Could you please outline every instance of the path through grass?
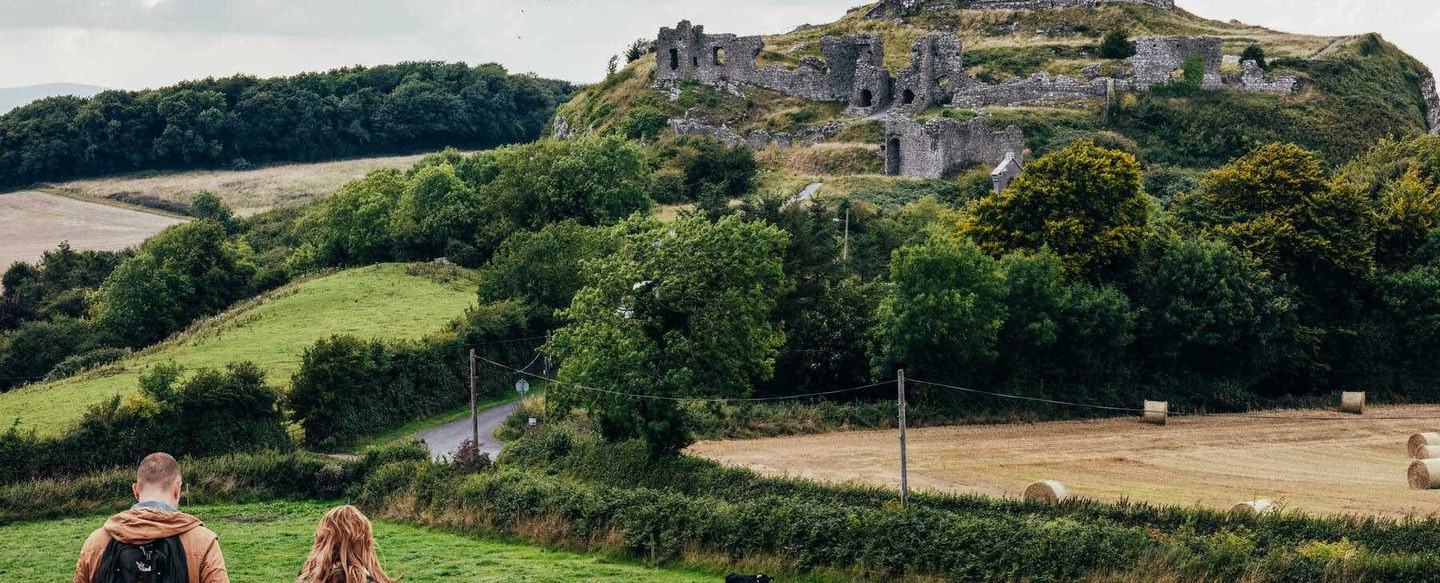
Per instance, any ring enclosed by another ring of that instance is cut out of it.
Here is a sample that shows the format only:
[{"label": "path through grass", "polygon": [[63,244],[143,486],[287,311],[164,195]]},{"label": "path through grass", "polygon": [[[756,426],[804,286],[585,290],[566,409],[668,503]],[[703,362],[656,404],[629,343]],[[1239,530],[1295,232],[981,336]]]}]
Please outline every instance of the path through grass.
[{"label": "path through grass", "polygon": [[0,422],[7,426],[18,417],[21,429],[35,428],[42,435],[60,434],[90,406],[136,389],[139,373],[158,363],[173,361],[191,371],[203,368],[221,368],[232,362],[247,360],[262,366],[270,383],[284,387],[299,366],[303,351],[316,341],[341,333],[365,338],[416,339],[439,329],[475,302],[474,286],[466,280],[446,284],[427,277],[408,275],[404,264],[383,264],[349,270],[288,286],[194,328],[189,332],[123,360],[113,367],[56,382],[37,385],[0,395]]},{"label": "path through grass", "polygon": [[[382,564],[391,576],[404,576],[405,583],[456,582],[475,583],[526,582],[533,583],[586,582],[663,583],[715,582],[719,577],[684,571],[654,569],[631,563],[615,563],[601,557],[550,551],[523,545],[484,540],[409,525],[380,522],[375,525]],[[292,582],[312,543],[315,525],[329,506],[316,503],[273,502],[247,505],[226,505],[188,509],[219,535],[231,580],[238,582]],[[0,581],[62,581],[71,578],[79,548],[91,531],[104,523],[104,515],[0,526],[0,567]]]}]

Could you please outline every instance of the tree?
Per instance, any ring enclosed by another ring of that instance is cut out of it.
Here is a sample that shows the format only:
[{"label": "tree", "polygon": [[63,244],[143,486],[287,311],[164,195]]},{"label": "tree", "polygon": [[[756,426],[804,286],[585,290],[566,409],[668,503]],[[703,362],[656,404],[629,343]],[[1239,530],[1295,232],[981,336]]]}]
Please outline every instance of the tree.
[{"label": "tree", "polygon": [[647,211],[653,204],[649,196],[650,170],[639,147],[619,135],[559,141],[543,141],[479,153],[464,174],[475,177],[484,221],[483,243],[491,250],[516,230],[537,230],[548,224],[571,218],[586,226],[611,224],[636,212]]},{"label": "tree", "polygon": [[480,273],[479,297],[482,304],[510,300],[519,302],[531,308],[538,318],[556,324],[555,313],[569,306],[574,295],[584,284],[584,264],[606,256],[616,247],[607,228],[583,226],[572,219],[546,226],[538,231],[521,231],[507,238]]},{"label": "tree", "polygon": [[1256,257],[1265,269],[1295,285],[1311,309],[1337,314],[1355,309],[1357,284],[1369,280],[1373,265],[1373,229],[1370,203],[1363,187],[1347,181],[1331,181],[1314,154],[1293,144],[1269,144],[1205,176],[1197,190],[1177,200],[1177,214],[1202,232],[1226,240]]},{"label": "tree", "polygon": [[1268,66],[1264,49],[1257,44],[1251,44],[1243,52],[1241,56],[1241,61],[1255,61],[1261,69],[1267,69]]},{"label": "tree", "polygon": [[96,328],[133,347],[143,346],[157,341],[182,328],[199,316],[216,313],[234,301],[249,295],[251,279],[255,270],[220,224],[210,220],[201,219],[172,227],[146,241],[138,254],[118,267],[102,284],[92,315]]},{"label": "tree", "polygon": [[1128,31],[1124,29],[1117,29],[1111,31],[1104,36],[1098,50],[1099,57],[1110,59],[1124,59],[1135,55],[1136,50],[1134,43],[1129,40]]},{"label": "tree", "polygon": [[1425,242],[1430,232],[1440,226],[1440,188],[1433,188],[1420,177],[1419,168],[1412,166],[1398,179],[1386,184],[1376,204],[1376,260],[1383,265],[1398,265],[1409,259]]},{"label": "tree", "polygon": [[[659,142],[649,149],[648,156],[651,164],[656,170],[655,200],[670,203],[699,201],[707,196],[722,205],[728,204],[729,200],[747,194],[753,189],[758,166],[752,151],[743,145],[727,146],[712,138],[697,136],[680,136]],[[659,188],[661,177],[680,176],[679,180],[666,184],[667,189]]]},{"label": "tree", "polygon": [[395,241],[408,249],[410,258],[430,259],[444,252],[447,244],[453,241],[470,242],[475,240],[479,218],[480,199],[473,189],[459,178],[454,167],[448,164],[423,167],[408,181],[391,215],[392,224],[390,230]]},{"label": "tree", "polygon": [[228,231],[233,232],[235,226],[233,222],[233,213],[220,197],[209,191],[202,191],[195,195],[190,204],[190,215],[196,218],[213,220],[221,225]]},{"label": "tree", "polygon": [[1288,286],[1270,277],[1255,258],[1223,241],[1189,238],[1171,238],[1158,241],[1159,249],[1138,268],[1135,290],[1137,317],[1136,347],[1147,373],[1179,382],[1213,385],[1224,379],[1247,387],[1277,372],[1278,368],[1295,366],[1307,358],[1304,335],[1297,319],[1297,305]]},{"label": "tree", "polygon": [[[551,348],[561,361],[560,380],[602,390],[674,398],[743,398],[750,394],[752,381],[773,375],[774,358],[785,337],[770,315],[788,286],[782,268],[787,235],[777,228],[728,216],[714,223],[692,216],[668,224],[637,216],[618,226],[619,251],[587,266],[586,284],[562,314],[568,324],[556,332]],[[562,416],[577,408],[585,408],[598,420],[607,439],[643,438],[654,455],[673,454],[692,441],[674,401],[632,397],[576,388],[562,383],[550,388],[550,402]]]},{"label": "tree", "polygon": [[916,377],[966,382],[984,379],[983,371],[997,358],[996,341],[1005,317],[1005,286],[997,262],[967,238],[951,232],[938,232],[922,242],[905,246],[895,251],[890,266],[890,292],[882,301],[876,316],[875,340],[879,349],[873,360],[877,376],[888,376],[893,368],[906,368]]},{"label": "tree", "polygon": [[1036,160],[1003,192],[989,195],[977,202],[969,219],[962,223],[963,230],[974,238],[985,252],[995,256],[1017,250],[1037,251],[1047,247],[1063,260],[1068,275],[1098,280],[1120,281],[1134,261],[1148,220],[1149,203],[1141,188],[1141,173],[1135,158],[1127,153],[1100,148],[1089,142],[1076,143]]},{"label": "tree", "polygon": [[370,172],[362,179],[347,183],[333,195],[312,207],[299,221],[297,228],[304,235],[315,266],[361,265],[395,258],[395,237],[392,232],[394,210],[407,186],[407,180],[400,172],[390,169],[378,169]]}]

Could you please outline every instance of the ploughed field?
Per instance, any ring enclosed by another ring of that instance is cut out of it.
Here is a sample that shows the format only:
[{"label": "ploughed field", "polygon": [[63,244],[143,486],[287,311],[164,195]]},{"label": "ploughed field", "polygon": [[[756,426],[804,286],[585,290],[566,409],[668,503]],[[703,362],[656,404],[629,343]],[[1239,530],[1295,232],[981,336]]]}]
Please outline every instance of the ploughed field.
[{"label": "ploughed field", "polygon": [[409,274],[405,264],[382,264],[352,269],[296,283],[244,303],[152,347],[100,369],[58,381],[31,385],[0,395],[0,419],[8,426],[17,419],[21,430],[34,429],[42,435],[61,434],[92,405],[137,390],[139,374],[156,364],[172,362],[185,368],[187,375],[201,368],[222,369],[231,362],[251,361],[266,371],[269,384],[287,387],[292,374],[299,369],[304,351],[319,340],[342,334],[391,340],[418,339],[443,327],[474,303],[474,284],[465,279],[446,284],[427,277]]},{"label": "ploughed field", "polygon": [[0,195],[0,270],[7,268],[15,261],[33,262],[41,258],[43,251],[52,250],[66,240],[76,250],[118,250],[136,245],[169,226],[180,223],[182,219],[115,206],[83,201],[51,194],[25,191]]},{"label": "ploughed field", "polygon": [[[628,563],[614,563],[600,557],[549,551],[528,546],[475,538],[415,526],[377,521],[375,531],[381,563],[392,577],[403,576],[406,583],[448,582],[481,583],[520,581],[543,583],[582,581],[638,583],[709,582],[718,578],[684,571],[654,569]],[[231,581],[292,582],[312,545],[315,525],[329,507],[318,503],[270,503],[183,508],[194,514],[219,535]],[[69,581],[82,542],[108,515],[93,516],[21,523],[0,526],[0,544],[8,550],[0,555],[0,581]]]},{"label": "ploughed field", "polygon": [[[991,426],[964,426],[911,429],[907,432],[909,480],[912,489],[975,493],[1016,498],[1035,480],[1059,480],[1076,496],[1106,501],[1125,499],[1167,505],[1225,507],[1260,497],[1281,503],[1284,508],[1315,514],[1427,515],[1440,512],[1440,490],[1420,491],[1408,489],[1406,440],[1414,432],[1440,430],[1440,406],[1370,406],[1362,418],[1328,411],[1289,411],[1171,419],[1166,427],[1147,425],[1134,418]],[[701,442],[688,451],[730,465],[746,466],[763,474],[898,487],[898,435],[895,429],[735,441]],[[1390,419],[1386,417],[1423,417],[1419,419]]]}]

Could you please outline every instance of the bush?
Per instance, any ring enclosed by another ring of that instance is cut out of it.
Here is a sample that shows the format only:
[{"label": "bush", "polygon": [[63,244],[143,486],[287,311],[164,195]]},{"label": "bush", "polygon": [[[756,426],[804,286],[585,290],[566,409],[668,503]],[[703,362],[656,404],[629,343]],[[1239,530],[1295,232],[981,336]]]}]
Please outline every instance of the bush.
[{"label": "bush", "polygon": [[97,367],[112,363],[130,355],[129,349],[113,348],[99,348],[69,357],[55,366],[46,376],[47,381],[70,377]]},{"label": "bush", "polygon": [[181,383],[179,368],[162,364],[141,375],[141,390],[123,398],[118,396],[89,409],[76,425],[57,439],[39,439],[32,433],[21,433],[14,427],[0,436],[0,482],[9,483],[24,479],[81,474],[123,464],[134,464],[153,451],[165,451],[173,455],[202,457],[273,450],[286,451],[292,447],[280,409],[276,390],[264,384],[263,373],[252,363],[234,363],[225,372],[203,370]]},{"label": "bush", "polygon": [[1108,59],[1124,59],[1135,55],[1136,51],[1134,43],[1129,40],[1128,31],[1121,29],[1111,31],[1105,35],[1098,49],[1099,56]]}]

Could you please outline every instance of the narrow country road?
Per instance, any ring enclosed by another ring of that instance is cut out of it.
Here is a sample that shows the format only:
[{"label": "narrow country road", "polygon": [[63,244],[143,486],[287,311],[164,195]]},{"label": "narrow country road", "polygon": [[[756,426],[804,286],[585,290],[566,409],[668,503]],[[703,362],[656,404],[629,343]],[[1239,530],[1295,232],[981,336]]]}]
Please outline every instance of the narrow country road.
[{"label": "narrow country road", "polygon": [[824,184],[817,182],[808,185],[799,193],[787,201],[783,206],[788,206],[803,203],[807,201],[817,193]]},{"label": "narrow country road", "polygon": [[[471,438],[471,418],[467,417],[420,433],[417,437],[427,443],[435,459],[452,456],[462,442]],[[493,432],[500,427],[518,405],[517,401],[479,412],[479,430],[481,451],[489,454],[492,460],[496,459],[503,448],[503,444],[493,437]]]}]

